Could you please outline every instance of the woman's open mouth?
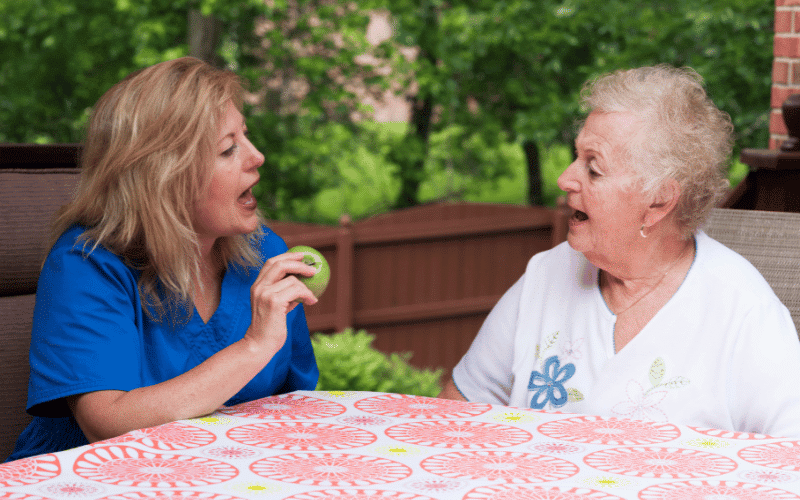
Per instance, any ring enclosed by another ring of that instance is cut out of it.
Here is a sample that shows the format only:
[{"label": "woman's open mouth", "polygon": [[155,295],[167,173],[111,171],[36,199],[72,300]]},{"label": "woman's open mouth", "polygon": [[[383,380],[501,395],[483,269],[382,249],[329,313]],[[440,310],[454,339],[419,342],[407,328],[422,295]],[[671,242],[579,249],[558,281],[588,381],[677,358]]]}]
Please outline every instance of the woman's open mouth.
[{"label": "woman's open mouth", "polygon": [[239,204],[243,205],[246,208],[251,209],[255,209],[257,205],[256,199],[252,192],[252,188],[248,188],[246,191],[241,194],[237,200]]},{"label": "woman's open mouth", "polygon": [[575,210],[572,215],[572,219],[578,222],[582,222],[588,220],[588,215],[585,213],[579,210]]}]

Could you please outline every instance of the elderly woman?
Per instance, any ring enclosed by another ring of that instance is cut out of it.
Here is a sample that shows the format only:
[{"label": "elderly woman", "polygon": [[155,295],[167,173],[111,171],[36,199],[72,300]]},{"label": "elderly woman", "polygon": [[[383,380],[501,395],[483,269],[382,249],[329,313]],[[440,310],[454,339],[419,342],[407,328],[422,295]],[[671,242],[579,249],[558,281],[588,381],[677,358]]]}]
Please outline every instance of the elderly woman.
[{"label": "elderly woman", "polygon": [[692,70],[658,66],[611,73],[588,84],[582,96],[589,113],[576,140],[576,159],[557,180],[570,208],[568,242],[532,257],[525,272],[495,306],[439,397],[534,408],[673,422],[696,426],[800,438],[800,401],[796,387],[800,377],[800,343],[789,313],[757,270],[742,257],[709,237],[699,227],[727,186],[723,174],[732,145],[730,120],[706,95],[699,76]]},{"label": "elderly woman", "polygon": [[135,72],[109,90],[97,103],[90,122],[82,159],[82,177],[75,200],[64,208],[54,223],[54,242],[41,271],[33,322],[28,410],[35,418],[19,439],[10,460],[66,449],[145,427],[208,414],[220,407],[289,391],[314,388],[319,377],[302,306],[317,300],[295,275],[313,275],[315,270],[299,261],[303,255],[288,252],[282,239],[265,227],[252,192],[265,157],[250,143],[240,107],[243,90],[236,76],[193,58],[180,58]]}]

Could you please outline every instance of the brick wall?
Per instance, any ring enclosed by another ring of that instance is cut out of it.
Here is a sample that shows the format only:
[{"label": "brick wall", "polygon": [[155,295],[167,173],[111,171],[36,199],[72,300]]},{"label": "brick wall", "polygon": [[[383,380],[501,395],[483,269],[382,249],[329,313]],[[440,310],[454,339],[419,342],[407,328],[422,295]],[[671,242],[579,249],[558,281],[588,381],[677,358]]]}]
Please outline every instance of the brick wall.
[{"label": "brick wall", "polygon": [[772,77],[770,129],[770,149],[777,149],[783,140],[787,139],[787,130],[782,117],[781,106],[788,96],[795,93],[800,93],[800,0],[775,0],[775,20],[774,57]]}]

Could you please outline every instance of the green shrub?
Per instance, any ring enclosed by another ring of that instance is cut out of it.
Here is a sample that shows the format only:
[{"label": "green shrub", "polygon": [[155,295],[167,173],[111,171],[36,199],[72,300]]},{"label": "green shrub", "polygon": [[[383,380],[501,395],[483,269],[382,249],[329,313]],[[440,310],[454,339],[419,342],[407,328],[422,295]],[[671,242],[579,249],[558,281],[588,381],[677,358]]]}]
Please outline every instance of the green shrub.
[{"label": "green shrub", "polygon": [[434,371],[414,368],[407,363],[412,353],[394,353],[387,355],[370,346],[375,337],[363,330],[355,332],[350,328],[334,334],[315,333],[312,337],[312,343],[320,373],[319,382],[316,389],[328,391],[337,390],[369,391],[429,396],[437,396],[441,389],[440,380],[443,372],[441,368]]}]

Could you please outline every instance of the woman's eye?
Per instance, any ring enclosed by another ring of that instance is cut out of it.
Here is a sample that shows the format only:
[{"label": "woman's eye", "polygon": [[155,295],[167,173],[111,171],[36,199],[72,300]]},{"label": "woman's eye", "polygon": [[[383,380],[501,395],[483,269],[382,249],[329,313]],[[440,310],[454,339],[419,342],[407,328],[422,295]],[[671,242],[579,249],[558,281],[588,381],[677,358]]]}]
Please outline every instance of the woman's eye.
[{"label": "woman's eye", "polygon": [[590,159],[592,160],[587,161],[587,169],[590,176],[591,177],[598,177],[602,174],[596,169],[596,165],[594,159]]},{"label": "woman's eye", "polygon": [[238,149],[238,145],[234,143],[231,147],[225,150],[221,153],[221,156],[225,157],[229,157]]}]

